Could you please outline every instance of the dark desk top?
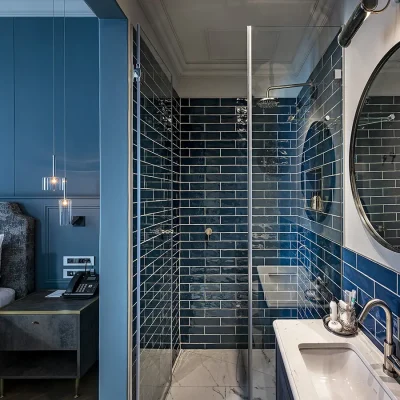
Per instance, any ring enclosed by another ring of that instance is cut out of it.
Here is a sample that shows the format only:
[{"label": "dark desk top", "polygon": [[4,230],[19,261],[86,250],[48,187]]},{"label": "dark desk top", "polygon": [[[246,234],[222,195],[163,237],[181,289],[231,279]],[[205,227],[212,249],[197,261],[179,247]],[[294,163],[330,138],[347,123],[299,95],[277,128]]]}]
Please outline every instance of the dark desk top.
[{"label": "dark desk top", "polygon": [[35,292],[4,307],[0,309],[0,315],[31,314],[79,314],[87,307],[98,300],[98,295],[90,299],[66,299],[62,297],[58,298],[46,298],[45,296],[55,291],[53,290],[47,291]]}]

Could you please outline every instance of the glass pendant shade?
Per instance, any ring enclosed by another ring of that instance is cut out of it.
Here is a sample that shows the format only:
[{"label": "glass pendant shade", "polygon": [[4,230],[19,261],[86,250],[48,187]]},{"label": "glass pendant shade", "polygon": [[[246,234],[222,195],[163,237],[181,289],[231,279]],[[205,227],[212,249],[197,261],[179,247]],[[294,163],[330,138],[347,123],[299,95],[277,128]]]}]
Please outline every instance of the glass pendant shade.
[{"label": "glass pendant shade", "polygon": [[42,190],[47,191],[60,191],[64,190],[64,179],[56,176],[56,160],[54,154],[52,157],[52,176],[48,177],[43,177],[42,180]]},{"label": "glass pendant shade", "polygon": [[64,182],[63,178],[54,176],[50,176],[52,177],[43,177],[42,180],[42,190],[47,191],[60,191],[64,190]]},{"label": "glass pendant shade", "polygon": [[66,226],[71,224],[72,220],[72,200],[70,199],[64,198],[59,200],[59,210],[60,226]]}]

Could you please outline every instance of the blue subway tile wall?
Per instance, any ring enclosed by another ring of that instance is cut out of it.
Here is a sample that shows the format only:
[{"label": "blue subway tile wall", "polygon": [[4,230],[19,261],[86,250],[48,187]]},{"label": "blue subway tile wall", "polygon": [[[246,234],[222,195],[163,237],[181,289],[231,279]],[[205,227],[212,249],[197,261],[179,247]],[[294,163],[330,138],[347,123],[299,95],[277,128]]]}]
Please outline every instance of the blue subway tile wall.
[{"label": "blue subway tile wall", "polygon": [[[140,61],[142,72],[141,78],[140,105],[135,104],[136,108],[140,106],[140,152],[140,192],[141,196],[140,235],[140,316],[140,354],[140,398],[159,399],[170,383],[172,375],[172,368],[179,346],[179,324],[177,304],[179,275],[179,162],[180,145],[179,140],[179,99],[172,89],[171,78],[159,57],[143,34],[141,41]],[[133,94],[136,99],[137,84]]]},{"label": "blue subway tile wall", "polygon": [[334,242],[303,227],[299,227],[299,246],[298,251],[299,263],[298,286],[298,306],[299,318],[321,318],[329,312],[329,303],[332,297],[341,298],[341,280],[342,276],[341,255],[341,245]]},{"label": "blue subway tile wall", "polygon": [[173,229],[172,266],[172,340],[173,358],[172,362],[174,363],[179,353],[180,346],[179,313],[179,277],[180,239],[180,169],[181,161],[180,157],[181,147],[181,125],[180,98],[174,89],[173,91],[172,104],[172,143],[173,177]]},{"label": "blue subway tile wall", "polygon": [[[335,79],[335,70],[342,70],[342,49],[335,38],[332,43],[310,76],[309,81],[314,85],[310,88],[304,88],[300,93],[297,100],[297,111],[296,120],[298,125],[297,138],[298,162],[298,205],[299,224],[337,243],[342,243],[342,175],[343,149],[342,118],[343,110],[342,97],[342,79]],[[320,168],[321,178],[321,190],[320,195],[323,202],[322,212],[316,212],[311,209],[311,201],[304,189],[307,182],[307,171],[312,171]]]},{"label": "blue subway tile wall", "polygon": [[[396,96],[372,96],[367,98],[361,114],[356,137],[355,157],[356,183],[365,212],[377,232],[393,246],[400,249],[400,232],[399,228],[400,208],[398,197],[400,193],[398,174],[400,160],[396,156],[396,150],[400,145],[400,132],[399,128],[400,108],[400,99]],[[394,117],[393,122],[386,119]]]},{"label": "blue subway tile wall", "polygon": [[[297,210],[299,230],[298,241],[298,259],[299,263],[298,280],[298,297],[299,317],[304,318],[321,317],[329,311],[328,305],[332,296],[340,297],[341,277],[341,254],[343,215],[343,191],[342,174],[343,153],[342,144],[343,140],[342,129],[342,79],[336,79],[335,70],[342,70],[342,51],[335,38],[311,74],[309,80],[313,85],[302,89],[297,99],[297,112],[295,120],[297,124]],[[312,206],[312,199],[316,195],[322,200],[321,206],[316,210]]]},{"label": "blue subway tile wall", "polygon": [[[181,335],[183,348],[243,348],[247,347],[248,303],[247,212],[247,102],[242,99],[181,99],[181,245]],[[295,318],[297,314],[297,233],[295,208],[296,194],[294,179],[296,168],[296,125],[287,121],[296,112],[296,99],[282,99],[280,106],[265,111],[254,106],[253,161],[254,217],[253,221],[254,239],[253,300],[254,348],[272,348],[275,344],[272,322],[277,318]],[[214,231],[208,240],[204,232],[209,227]]]},{"label": "blue subway tile wall", "polygon": [[[242,99],[197,98],[199,99],[181,99],[181,197],[180,206],[181,253],[180,268],[180,305],[181,339],[183,348],[243,348],[247,346],[248,271],[247,254],[247,114],[246,101]],[[212,234],[208,237],[205,233],[206,228],[212,228]]]},{"label": "blue subway tile wall", "polygon": [[297,235],[296,204],[296,187],[295,183],[297,159],[296,150],[297,125],[291,121],[296,112],[296,98],[280,98],[278,106],[271,108],[259,108],[256,100],[253,109],[253,169],[252,173],[253,193],[253,217],[252,221],[253,235],[253,269],[252,273],[253,319],[253,348],[275,348],[275,337],[272,325],[275,318],[297,318]]},{"label": "blue subway tile wall", "polygon": [[[395,343],[399,350],[399,331],[398,327],[400,312],[400,296],[399,283],[400,275],[392,270],[365,257],[346,248],[343,248],[343,290],[351,290],[356,289],[357,293],[357,314],[366,303],[373,298],[378,298],[385,301],[389,306],[393,314],[393,327]],[[381,350],[383,350],[383,343],[386,333],[386,321],[384,311],[378,308],[374,308],[370,313],[363,324],[364,331],[367,335],[377,346]]]}]

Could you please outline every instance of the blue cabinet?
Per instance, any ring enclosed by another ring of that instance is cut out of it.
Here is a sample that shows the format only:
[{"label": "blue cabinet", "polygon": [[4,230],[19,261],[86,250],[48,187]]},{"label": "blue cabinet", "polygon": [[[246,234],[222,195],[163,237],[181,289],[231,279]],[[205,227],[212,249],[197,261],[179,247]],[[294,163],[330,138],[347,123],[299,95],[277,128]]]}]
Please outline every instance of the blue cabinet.
[{"label": "blue cabinet", "polygon": [[283,362],[280,350],[278,345],[276,345],[276,400],[294,400],[284,363]]}]

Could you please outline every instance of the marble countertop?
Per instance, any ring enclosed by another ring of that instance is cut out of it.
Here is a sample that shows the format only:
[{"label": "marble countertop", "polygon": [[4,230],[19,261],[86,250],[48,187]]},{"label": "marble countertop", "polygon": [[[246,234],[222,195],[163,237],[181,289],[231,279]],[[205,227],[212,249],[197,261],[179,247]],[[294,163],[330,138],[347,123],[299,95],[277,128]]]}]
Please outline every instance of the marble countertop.
[{"label": "marble countertop", "polygon": [[400,399],[400,385],[395,379],[391,378],[384,374],[382,369],[383,359],[383,355],[373,344],[364,333],[360,332],[354,337],[346,338],[333,335],[324,328],[322,320],[276,320],[273,324],[275,330],[277,342],[279,346],[292,391],[295,400],[302,400],[319,399],[318,395],[309,376],[305,363],[299,349],[299,344],[314,343],[348,343],[356,347],[358,351],[370,365],[394,396]]}]

